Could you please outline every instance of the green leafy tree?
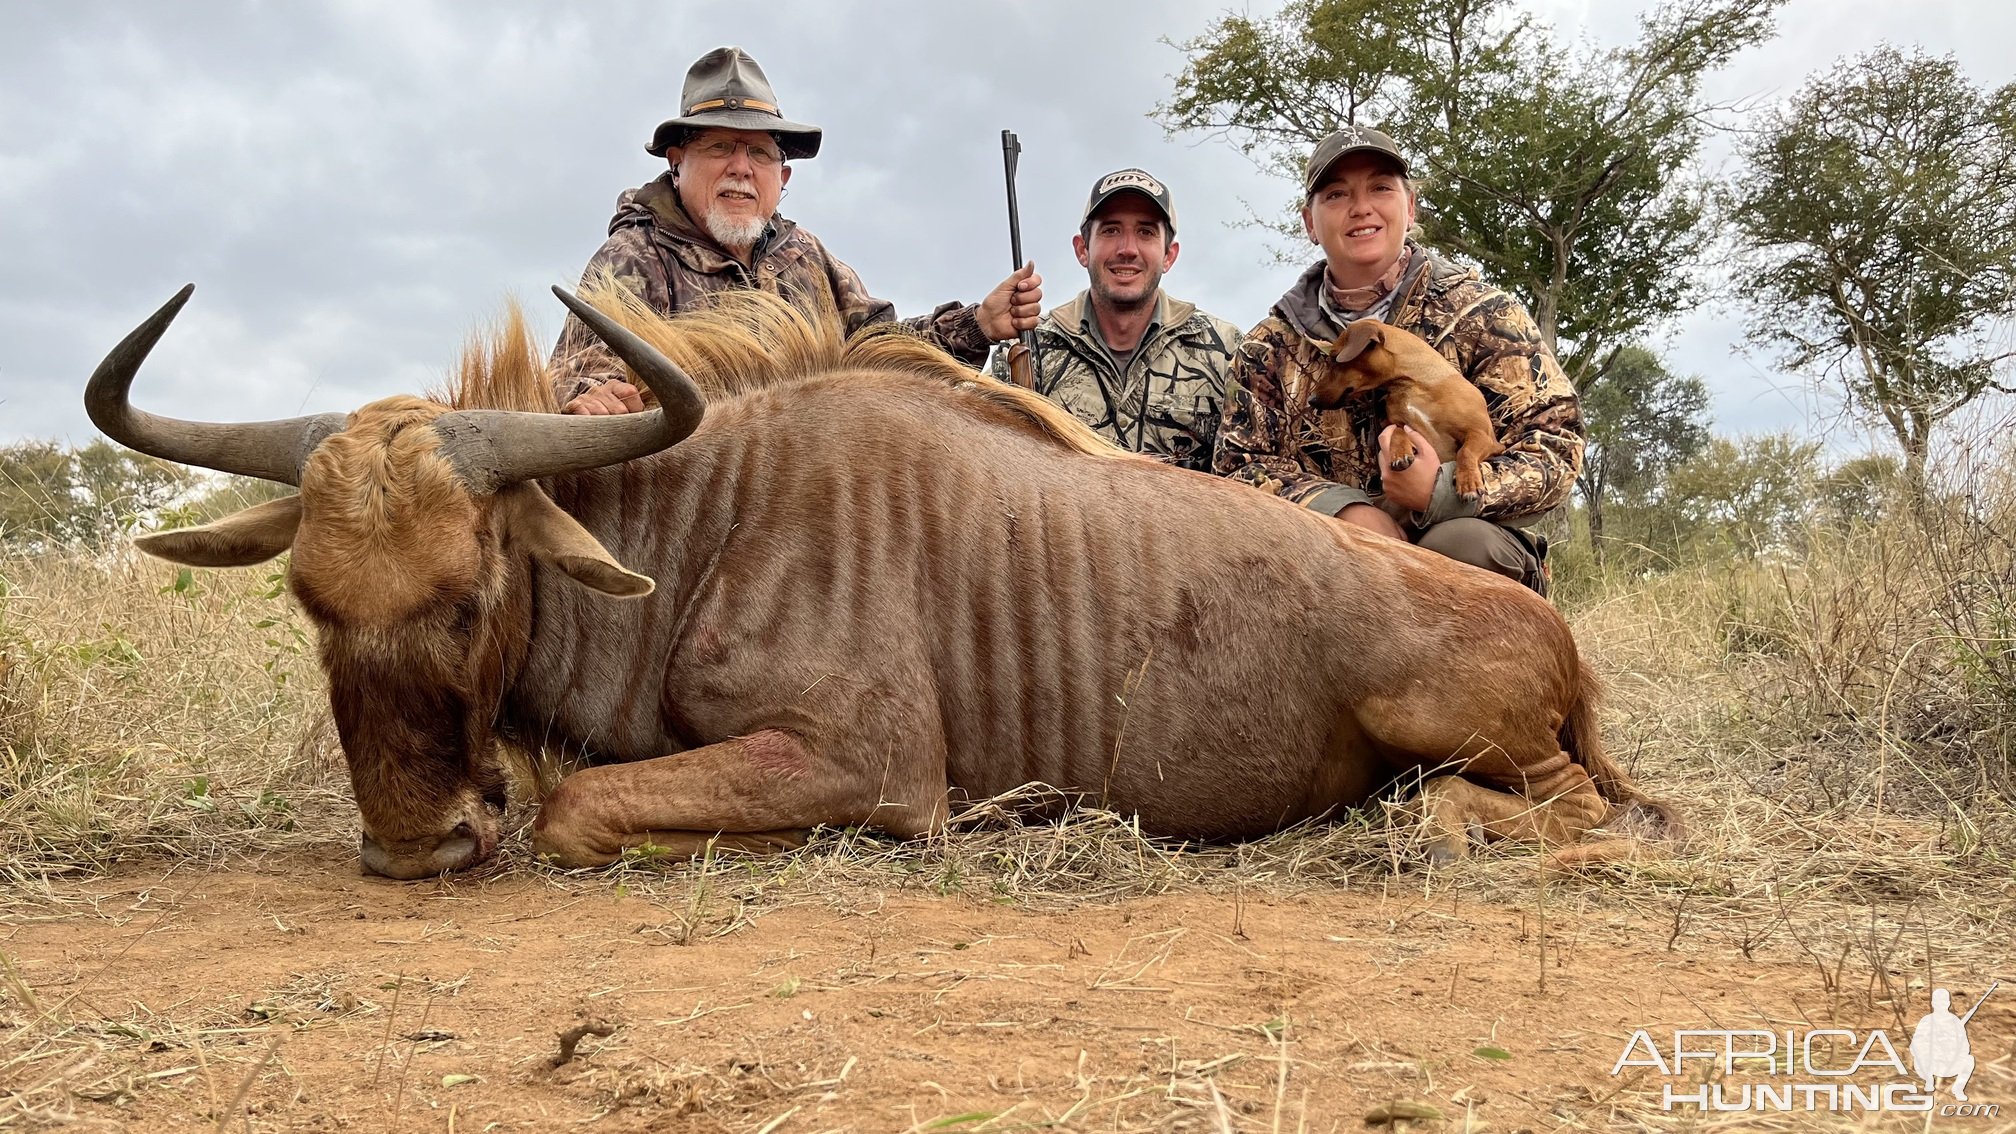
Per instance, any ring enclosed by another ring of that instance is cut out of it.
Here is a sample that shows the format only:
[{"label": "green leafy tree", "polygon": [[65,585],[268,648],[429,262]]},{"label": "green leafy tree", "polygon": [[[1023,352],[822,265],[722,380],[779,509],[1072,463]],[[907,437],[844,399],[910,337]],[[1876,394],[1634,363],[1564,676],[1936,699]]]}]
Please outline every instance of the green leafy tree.
[{"label": "green leafy tree", "polygon": [[1853,410],[1888,427],[1904,455],[1904,477],[1913,494],[1922,498],[1934,430],[1945,419],[1990,390],[2009,391],[2007,321],[2016,302],[2016,83],[1986,93],[1969,82],[1953,60],[1886,47],[1847,61],[1811,82],[1743,146],[1749,170],[1732,192],[1733,216],[1751,266],[1739,286],[1752,307],[1751,338],[1778,348],[1785,368],[1839,381]]},{"label": "green leafy tree", "polygon": [[1825,474],[1815,485],[1816,502],[1826,523],[1841,529],[1865,527],[1879,520],[1889,511],[1888,507],[1897,497],[1903,474],[1895,457],[1887,454],[1871,454],[1846,460]]},{"label": "green leafy tree", "polygon": [[227,517],[249,507],[296,493],[296,489],[292,486],[255,478],[227,474],[204,489],[193,493],[183,502],[163,511],[160,516],[161,527],[183,527],[203,524]]},{"label": "green leafy tree", "polygon": [[73,506],[70,496],[70,455],[55,442],[30,440],[0,448],[0,539],[12,544],[24,544],[52,538],[60,523],[57,517],[68,514]]},{"label": "green leafy tree", "polygon": [[1227,14],[1201,35],[1176,45],[1189,57],[1171,98],[1155,112],[1166,129],[1213,131],[1299,184],[1300,167],[1314,141],[1344,124],[1383,125],[1400,140],[1424,175],[1421,222],[1428,243],[1478,262],[1487,278],[1522,297],[1579,390],[1599,378],[1609,352],[1690,303],[1689,266],[1705,246],[1705,185],[1688,173],[1715,108],[1700,96],[1700,79],[1742,49],[1769,37],[1776,0],[1682,0],[1645,17],[1637,43],[1614,49],[1563,46],[1503,0],[1293,0],[1275,17]]},{"label": "green leafy tree", "polygon": [[1819,477],[1819,442],[1803,441],[1784,433],[1759,436],[1711,439],[1694,457],[1670,470],[1657,494],[1635,519],[1651,540],[1679,549],[1712,550],[1751,555],[1766,549],[1802,546],[1814,483]]},{"label": "green leafy tree", "polygon": [[61,545],[100,550],[166,508],[194,482],[194,475],[188,470],[99,440],[73,451],[49,441],[27,441],[0,448],[0,540],[32,550]]},{"label": "green leafy tree", "polygon": [[1652,351],[1631,345],[1615,352],[1583,401],[1588,433],[1588,451],[1577,483],[1586,509],[1589,534],[1599,562],[1604,554],[1605,503],[1614,497],[1631,506],[1655,495],[1669,471],[1699,453],[1711,440],[1707,419],[1708,391],[1701,377],[1672,375]]}]

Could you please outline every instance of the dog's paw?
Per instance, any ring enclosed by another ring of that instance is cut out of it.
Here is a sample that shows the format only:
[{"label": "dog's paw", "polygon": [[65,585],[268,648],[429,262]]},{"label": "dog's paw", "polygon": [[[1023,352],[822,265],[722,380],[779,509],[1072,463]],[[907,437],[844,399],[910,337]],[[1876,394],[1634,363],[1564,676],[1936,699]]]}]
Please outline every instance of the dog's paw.
[{"label": "dog's paw", "polygon": [[1396,457],[1389,462],[1389,467],[1394,471],[1403,471],[1411,466],[1415,460],[1415,455],[1409,455]]}]

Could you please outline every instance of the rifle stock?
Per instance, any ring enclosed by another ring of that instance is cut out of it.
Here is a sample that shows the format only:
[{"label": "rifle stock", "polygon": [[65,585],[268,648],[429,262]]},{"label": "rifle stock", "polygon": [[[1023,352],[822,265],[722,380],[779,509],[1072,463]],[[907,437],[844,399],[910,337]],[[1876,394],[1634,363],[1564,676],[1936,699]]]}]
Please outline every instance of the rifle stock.
[{"label": "rifle stock", "polygon": [[1007,366],[1012,383],[1025,389],[1035,390],[1034,350],[1031,344],[1033,333],[1025,332],[1020,340],[1008,346],[1006,358]]}]

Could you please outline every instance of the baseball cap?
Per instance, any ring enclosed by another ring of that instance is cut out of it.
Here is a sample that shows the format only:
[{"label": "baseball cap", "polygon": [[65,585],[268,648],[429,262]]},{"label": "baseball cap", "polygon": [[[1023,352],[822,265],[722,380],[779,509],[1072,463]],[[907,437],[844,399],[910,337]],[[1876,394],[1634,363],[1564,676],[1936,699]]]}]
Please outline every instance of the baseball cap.
[{"label": "baseball cap", "polygon": [[1361,126],[1348,126],[1327,136],[1318,143],[1305,168],[1304,189],[1306,195],[1314,192],[1330,169],[1341,159],[1353,153],[1374,152],[1390,158],[1399,166],[1402,176],[1411,176],[1407,160],[1391,137],[1381,131]]},{"label": "baseball cap", "polygon": [[1135,192],[1147,198],[1164,216],[1171,234],[1176,231],[1176,217],[1172,198],[1166,186],[1146,171],[1136,168],[1127,168],[1104,175],[1095,182],[1081,218],[1081,224],[1089,220],[1108,201],[1120,193]]}]

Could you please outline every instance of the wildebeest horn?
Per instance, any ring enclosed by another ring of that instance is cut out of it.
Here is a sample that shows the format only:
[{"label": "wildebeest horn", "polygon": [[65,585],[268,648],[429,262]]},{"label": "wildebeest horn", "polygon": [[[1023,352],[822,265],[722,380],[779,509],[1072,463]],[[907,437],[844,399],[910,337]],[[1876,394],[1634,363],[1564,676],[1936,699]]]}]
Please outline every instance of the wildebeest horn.
[{"label": "wildebeest horn", "polygon": [[661,408],[643,413],[608,416],[562,416],[489,410],[466,410],[443,415],[433,426],[443,439],[443,450],[471,492],[490,493],[508,484],[623,462],[667,449],[696,430],[704,413],[705,399],[693,381],[665,355],[577,296],[556,285],[552,291],[653,390]]},{"label": "wildebeest horn", "polygon": [[203,423],[161,417],[131,408],[127,397],[138,368],[194,291],[191,283],[115,346],[95,370],[85,391],[85,406],[92,421],[105,435],[130,448],[166,460],[299,486],[301,464],[324,438],[345,428],[346,415],[335,413],[253,423]]}]

